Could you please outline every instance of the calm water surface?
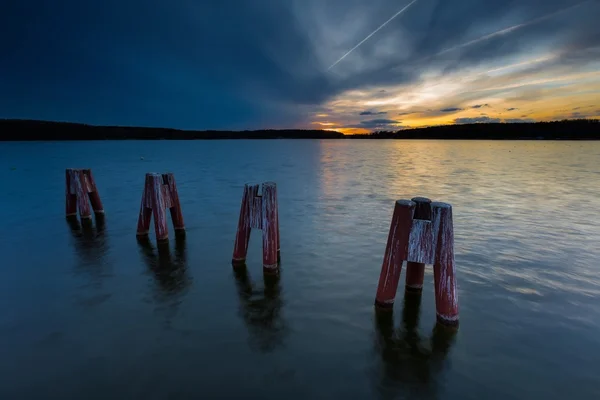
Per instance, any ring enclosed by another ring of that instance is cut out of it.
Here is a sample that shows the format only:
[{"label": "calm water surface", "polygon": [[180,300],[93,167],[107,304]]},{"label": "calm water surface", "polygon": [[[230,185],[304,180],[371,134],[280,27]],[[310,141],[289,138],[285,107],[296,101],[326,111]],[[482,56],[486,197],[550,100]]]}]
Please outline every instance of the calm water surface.
[{"label": "calm water surface", "polygon": [[[0,148],[0,251],[0,399],[186,399],[190,398],[325,399],[533,399],[600,399],[600,143],[580,142],[296,141],[258,141],[1,143]],[[405,298],[401,284],[393,318],[375,318],[373,302],[394,201],[419,195],[453,203],[461,326],[456,334],[435,327],[432,270],[427,268],[422,298]],[[263,280],[259,234],[251,239],[247,272],[235,275],[230,264],[244,182],[277,181],[280,205],[282,269],[279,281]],[[134,237],[145,172],[175,172],[187,229],[187,239],[159,252],[154,243],[140,245]],[[107,212],[104,226],[81,229],[68,225],[64,217],[64,168],[92,168]]]}]

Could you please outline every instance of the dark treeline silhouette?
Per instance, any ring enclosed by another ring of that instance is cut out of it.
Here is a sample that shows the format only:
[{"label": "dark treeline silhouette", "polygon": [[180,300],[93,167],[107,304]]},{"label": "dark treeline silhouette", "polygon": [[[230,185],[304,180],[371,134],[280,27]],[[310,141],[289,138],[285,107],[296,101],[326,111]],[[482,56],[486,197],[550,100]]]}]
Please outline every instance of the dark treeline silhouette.
[{"label": "dark treeline silhouette", "polygon": [[526,123],[482,123],[447,125],[391,131],[382,131],[361,135],[354,135],[348,138],[357,139],[451,139],[468,140],[472,139],[505,140],[535,140],[539,139],[554,140],[600,140],[600,120],[593,120],[579,119],[548,122]]},{"label": "dark treeline silhouette", "polygon": [[50,140],[54,141],[63,140],[124,140],[128,139],[141,140],[183,140],[206,139],[318,139],[341,138],[345,136],[341,133],[332,131],[288,129],[284,130],[225,131],[216,131],[212,130],[200,131],[182,130],[163,128],[105,126],[96,126],[76,123],[27,120],[4,119],[0,121],[0,141],[29,141]]},{"label": "dark treeline silhouette", "polygon": [[97,126],[73,123],[30,120],[0,119],[0,141],[77,140],[157,140],[232,139],[446,139],[491,140],[600,140],[600,121],[583,119],[530,123],[481,123],[437,126],[390,131],[380,131],[367,134],[349,135],[334,131],[289,129],[283,130],[223,131],[195,131],[159,128],[106,126]]}]

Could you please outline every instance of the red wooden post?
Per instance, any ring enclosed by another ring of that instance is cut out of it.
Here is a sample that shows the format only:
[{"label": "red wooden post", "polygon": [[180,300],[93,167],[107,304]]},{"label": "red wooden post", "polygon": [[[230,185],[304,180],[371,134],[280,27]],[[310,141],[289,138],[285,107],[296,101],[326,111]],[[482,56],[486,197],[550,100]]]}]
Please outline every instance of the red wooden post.
[{"label": "red wooden post", "polygon": [[152,203],[152,208],[154,220],[155,230],[157,241],[168,240],[168,230],[166,216],[166,205],[163,186],[163,179],[161,174],[151,174],[149,181],[149,196]]},{"label": "red wooden post", "polygon": [[238,227],[235,240],[232,262],[234,267],[245,265],[249,240],[251,231],[251,227],[250,220],[252,212],[253,200],[256,196],[258,191],[258,185],[250,185],[246,184],[244,188],[238,224]]},{"label": "red wooden post", "polygon": [[[421,292],[423,287],[425,264],[417,262],[407,261],[406,282],[405,290],[411,292]],[[431,221],[431,200],[424,197],[416,197],[411,199],[416,205],[414,215],[414,219]]]},{"label": "red wooden post", "polygon": [[277,261],[278,265],[281,261],[280,250],[280,233],[279,226],[278,205],[277,190],[275,186],[275,215],[276,237],[277,257]]},{"label": "red wooden post", "polygon": [[263,183],[262,192],[262,220],[263,242],[263,271],[266,273],[276,273],[278,268],[277,255],[278,246],[277,223],[277,207],[276,184],[272,182]]},{"label": "red wooden post", "polygon": [[173,223],[176,233],[183,233],[185,228],[178,194],[174,177],[171,173],[166,174],[148,173],[146,176],[138,220],[137,233],[138,236],[143,236],[149,234],[150,222],[153,215],[157,241],[168,240],[168,229],[167,224],[166,209],[170,208]]},{"label": "red wooden post", "polygon": [[88,192],[90,201],[93,209],[96,214],[104,214],[104,209],[96,185],[94,178],[92,174],[91,169],[84,169],[83,173],[86,180],[86,191]]},{"label": "red wooden post", "polygon": [[413,215],[416,204],[408,200],[400,200],[396,201],[390,229],[381,272],[376,296],[375,305],[381,308],[392,308],[394,301],[401,272],[402,264],[403,260],[407,259],[408,255],[409,236],[413,221]]},{"label": "red wooden post", "polygon": [[174,228],[176,234],[181,234],[185,233],[185,229],[183,217],[179,198],[176,184],[175,179],[173,173],[163,174],[163,179],[168,189],[170,196],[171,202],[171,206],[170,211],[173,224]]},{"label": "red wooden post", "polygon": [[253,228],[263,230],[263,271],[267,274],[278,273],[278,261],[279,239],[277,193],[276,184],[272,182],[266,182],[262,184],[262,194],[258,195],[259,185],[245,185],[240,211],[232,261],[234,267],[244,266],[245,264],[251,230]]},{"label": "red wooden post", "polygon": [[91,211],[88,199],[87,192],[85,184],[85,178],[84,174],[82,170],[73,170],[73,174],[71,180],[72,187],[75,194],[77,198],[77,204],[79,212],[80,217],[83,219],[91,218]]},{"label": "red wooden post", "polygon": [[102,215],[104,211],[93,176],[90,169],[66,169],[66,213],[67,217],[76,216],[78,209],[80,216],[84,219],[91,218],[90,201],[94,212],[98,215]]},{"label": "red wooden post", "polygon": [[439,202],[431,203],[432,211],[432,219],[435,245],[434,274],[435,293],[437,320],[444,325],[458,325],[458,300],[456,290],[453,225],[452,208],[450,204]]},{"label": "red wooden post", "polygon": [[149,199],[150,199],[149,190],[150,174],[146,174],[145,179],[144,188],[142,196],[140,211],[138,220],[137,231],[137,236],[143,236],[148,235],[149,231],[152,214],[152,205]]},{"label": "red wooden post", "polygon": [[66,169],[66,216],[68,217],[77,216],[77,198],[75,193],[72,189],[72,180],[77,179],[77,175],[75,173],[73,169]]}]

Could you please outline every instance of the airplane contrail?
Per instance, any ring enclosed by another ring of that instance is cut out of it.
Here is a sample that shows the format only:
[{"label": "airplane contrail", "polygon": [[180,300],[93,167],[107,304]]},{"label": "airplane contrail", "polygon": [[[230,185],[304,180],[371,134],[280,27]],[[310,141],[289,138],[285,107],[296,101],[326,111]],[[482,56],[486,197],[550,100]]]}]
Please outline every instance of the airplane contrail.
[{"label": "airplane contrail", "polygon": [[384,27],[390,22],[398,16],[404,12],[418,0],[414,0],[411,2],[391,17],[375,30],[371,33],[355,46],[347,52],[339,59],[331,65],[328,69],[329,70],[332,68],[345,58],[375,34]]},{"label": "airplane contrail", "polygon": [[478,43],[485,41],[494,37],[504,35],[512,32],[527,26],[537,23],[550,18],[574,8],[578,7],[584,4],[589,2],[591,0],[586,0],[579,3],[551,13],[526,22],[509,27],[489,34],[483,36],[473,40],[451,47],[440,52],[433,56],[437,56],[462,48]]}]

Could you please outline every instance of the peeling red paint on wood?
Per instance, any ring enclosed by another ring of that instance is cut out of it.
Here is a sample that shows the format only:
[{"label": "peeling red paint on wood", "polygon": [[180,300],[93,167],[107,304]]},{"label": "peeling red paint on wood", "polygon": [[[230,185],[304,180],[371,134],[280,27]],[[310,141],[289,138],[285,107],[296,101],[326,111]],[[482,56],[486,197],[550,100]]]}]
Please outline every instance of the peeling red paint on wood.
[{"label": "peeling red paint on wood", "polygon": [[440,323],[448,325],[458,325],[458,301],[456,289],[452,208],[450,204],[438,202],[432,202],[425,198],[415,198],[411,200],[398,200],[395,205],[378,286],[375,303],[379,308],[392,308],[394,302],[403,260],[407,261],[406,291],[418,291],[422,289],[425,264],[433,264],[434,274],[436,309],[437,318]]},{"label": "peeling red paint on wood", "polygon": [[432,237],[433,235],[431,222],[431,200],[424,197],[416,197],[411,200],[416,204],[413,224],[410,235],[409,252],[407,264],[406,281],[405,290],[412,292],[419,292],[422,290],[424,278],[425,264],[432,264],[434,253],[432,243]]},{"label": "peeling red paint on wood", "polygon": [[93,209],[95,213],[104,213],[104,208],[100,198],[94,178],[91,169],[84,169],[83,171],[86,179],[87,191],[89,195],[90,201]]},{"label": "peeling red paint on wood", "polygon": [[435,244],[434,280],[435,288],[436,310],[438,321],[447,325],[458,325],[458,301],[456,287],[454,249],[453,218],[451,205],[446,203],[438,202],[432,204],[434,231],[436,233]]},{"label": "peeling red paint on wood", "polygon": [[174,227],[175,231],[184,231],[185,229],[184,221],[177,188],[176,182],[173,173],[167,173],[163,175],[163,180],[165,184],[166,191],[169,196],[169,206],[172,220]]},{"label": "peeling red paint on wood", "polygon": [[383,308],[391,308],[393,305],[403,262],[407,258],[408,252],[409,234],[412,224],[412,220],[415,206],[414,202],[407,200],[396,201],[388,238],[375,301],[376,305]]},{"label": "peeling red paint on wood", "polygon": [[142,196],[140,211],[138,220],[137,233],[138,236],[148,235],[152,214],[152,206],[149,200],[150,198],[148,191],[149,186],[150,174],[146,174],[144,184],[144,188]]},{"label": "peeling red paint on wood", "polygon": [[262,184],[262,194],[259,195],[259,191],[260,185],[245,185],[242,200],[233,254],[232,263],[234,267],[245,265],[249,240],[252,228],[262,230],[263,248],[263,269],[265,273],[277,273],[278,269],[279,255],[279,235],[277,193],[276,184],[272,182],[266,182]]},{"label": "peeling red paint on wood", "polygon": [[176,185],[173,174],[146,173],[144,188],[143,192],[138,220],[137,231],[137,236],[143,236],[149,233],[152,216],[154,216],[154,220],[155,232],[157,241],[161,241],[168,240],[168,230],[166,209],[170,209],[174,229],[183,232],[184,228],[183,218]]},{"label": "peeling red paint on wood", "polygon": [[72,185],[71,183],[72,179],[77,179],[77,177],[72,169],[67,169],[66,172],[66,216],[68,217],[77,215],[77,198],[75,194],[72,190]]},{"label": "peeling red paint on wood", "polygon": [[278,267],[277,258],[277,217],[276,184],[273,182],[264,182],[262,188],[262,226],[263,248],[263,268],[266,273],[275,273]]},{"label": "peeling red paint on wood", "polygon": [[66,169],[66,216],[76,216],[78,211],[81,218],[86,219],[91,218],[91,214],[90,201],[95,214],[101,214],[105,212],[92,174],[90,169]]},{"label": "peeling red paint on wood", "polygon": [[250,227],[254,229],[262,229],[262,206],[263,202],[262,200],[262,196],[257,196],[252,198],[250,216]]},{"label": "peeling red paint on wood", "polygon": [[281,263],[280,248],[280,239],[279,222],[278,207],[277,190],[275,190],[275,204],[277,205],[275,208],[275,217],[276,237],[277,258],[277,263]]}]

